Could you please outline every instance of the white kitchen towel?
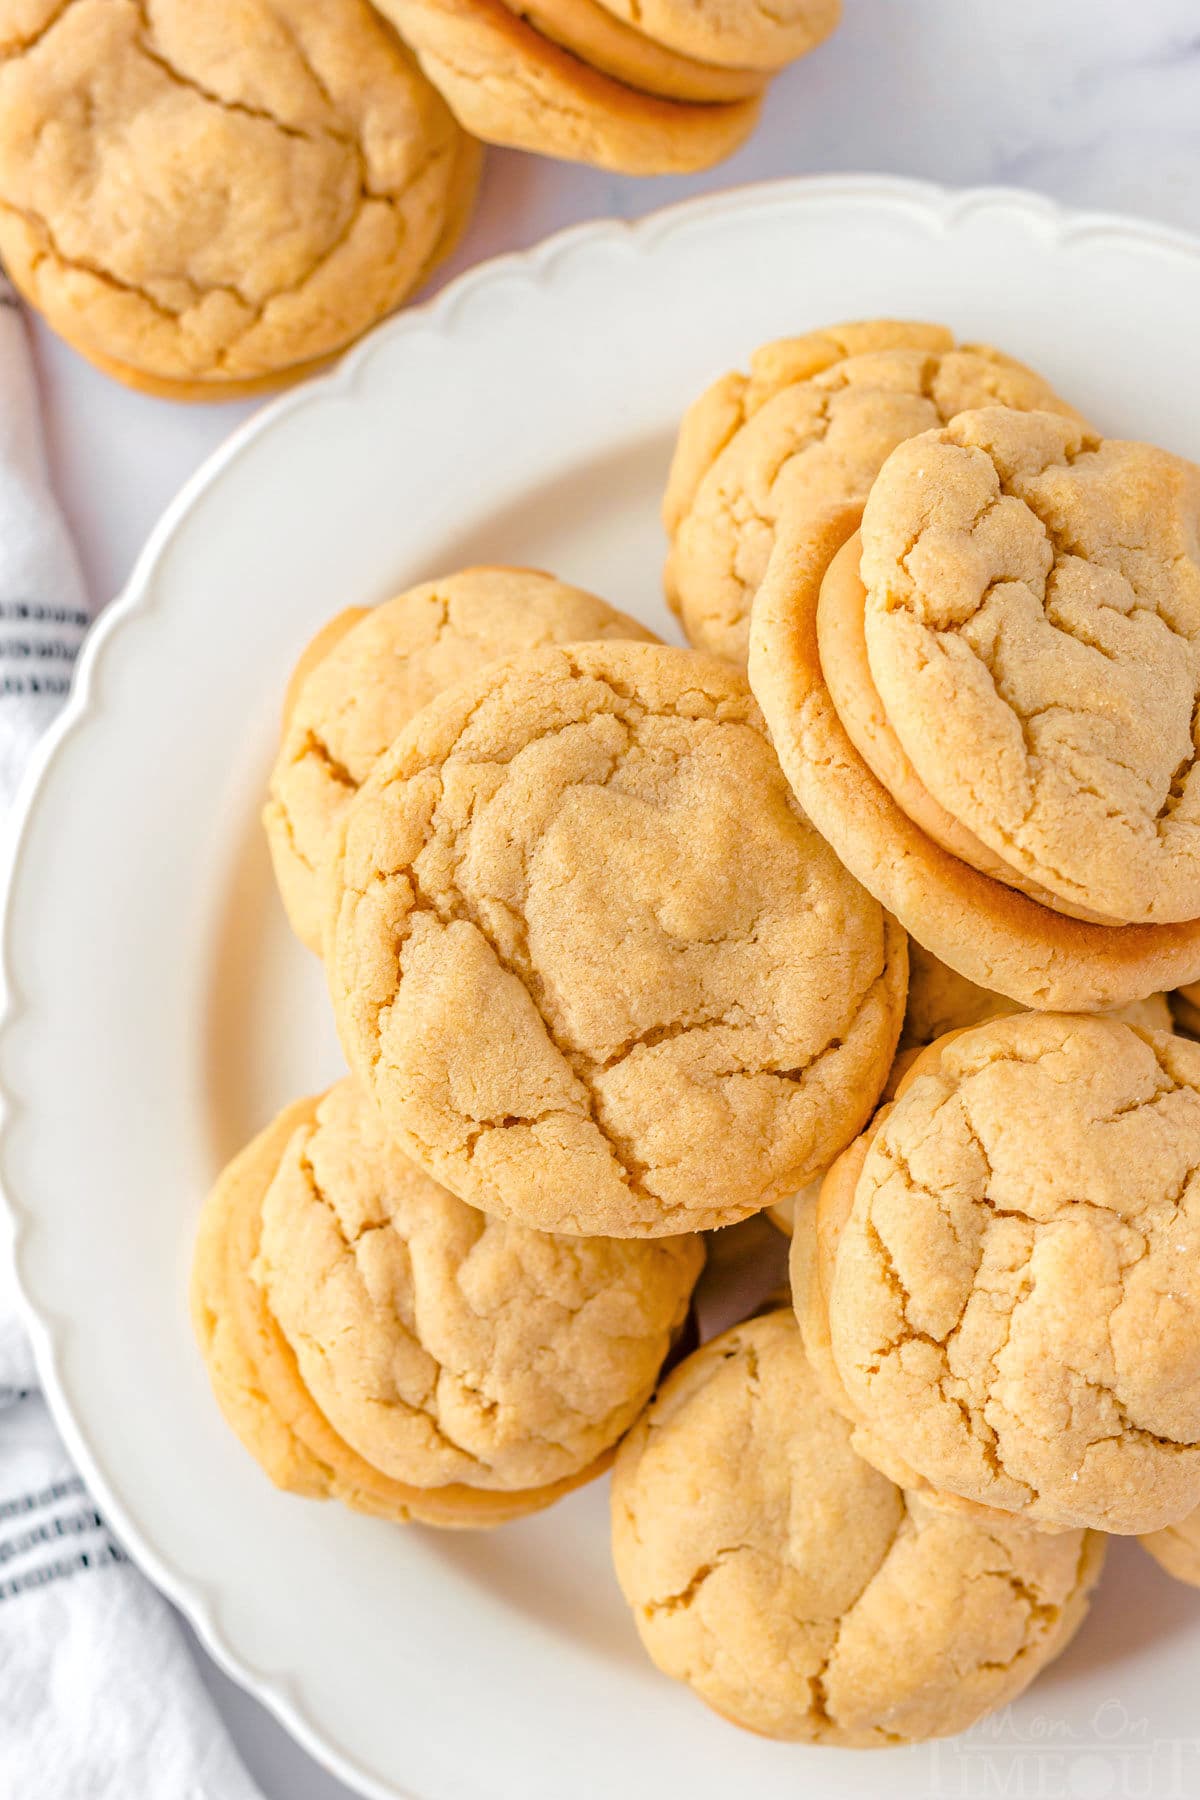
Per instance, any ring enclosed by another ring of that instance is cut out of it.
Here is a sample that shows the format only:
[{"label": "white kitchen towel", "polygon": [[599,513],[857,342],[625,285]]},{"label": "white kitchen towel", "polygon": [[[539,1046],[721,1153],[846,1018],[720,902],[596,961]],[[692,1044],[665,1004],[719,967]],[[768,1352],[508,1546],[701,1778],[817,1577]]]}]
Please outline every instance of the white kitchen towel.
[{"label": "white kitchen towel", "polygon": [[[0,1233],[0,1797],[10,1800],[260,1800],[207,1696],[172,1613],[115,1543],[64,1450],[40,1394],[16,1298],[6,1220]],[[32,747],[63,701],[88,616],[77,559],[49,488],[33,372],[18,304],[0,274],[0,809],[5,820]]]}]

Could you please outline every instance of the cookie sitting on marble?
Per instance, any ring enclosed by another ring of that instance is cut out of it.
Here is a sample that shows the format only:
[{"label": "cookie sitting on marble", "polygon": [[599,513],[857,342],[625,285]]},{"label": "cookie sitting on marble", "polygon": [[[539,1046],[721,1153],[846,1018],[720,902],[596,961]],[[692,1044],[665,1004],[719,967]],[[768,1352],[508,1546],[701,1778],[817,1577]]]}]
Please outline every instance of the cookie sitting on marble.
[{"label": "cookie sitting on marble", "polygon": [[[556,7],[557,36],[548,35],[533,23],[533,9],[496,0],[379,0],[380,8],[414,48],[422,69],[442,94],[463,127],[486,142],[635,175],[681,173],[707,168],[734,152],[754,130],[760,111],[759,87],[751,80],[743,97],[702,102],[671,98],[618,79],[565,46],[568,37],[585,30],[596,36],[596,25],[563,24],[563,6]],[[618,54],[606,35],[604,61],[610,65]],[[660,88],[663,53],[654,62]],[[637,61],[644,72],[648,65],[644,52]]]},{"label": "cookie sitting on marble", "polygon": [[452,247],[472,210],[481,156],[395,34],[363,0],[46,0],[0,0],[0,251],[13,280],[54,329],[96,365],[143,391],[190,399],[218,399],[268,386],[329,359],[399,304]]}]

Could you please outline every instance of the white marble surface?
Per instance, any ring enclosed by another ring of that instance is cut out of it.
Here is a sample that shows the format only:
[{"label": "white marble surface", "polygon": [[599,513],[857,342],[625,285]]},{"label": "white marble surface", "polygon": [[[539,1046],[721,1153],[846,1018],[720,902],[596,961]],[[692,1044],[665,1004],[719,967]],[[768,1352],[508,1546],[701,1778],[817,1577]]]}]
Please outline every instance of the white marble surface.
[{"label": "white marble surface", "polygon": [[[448,274],[501,250],[527,245],[565,224],[608,214],[639,215],[680,197],[771,176],[812,172],[877,170],[962,184],[1005,183],[1036,188],[1069,203],[1141,213],[1200,231],[1200,0],[898,0],[845,0],[846,22],[833,42],[777,82],[756,140],[722,168],[697,178],[637,182],[500,152],[491,157],[477,219]],[[110,383],[41,331],[38,344],[55,472],[97,602],[117,592],[150,526],[184,479],[252,407],[187,408],[135,396]],[[219,1705],[267,1800],[333,1800],[349,1791],[316,1767],[257,1705],[205,1664]]]}]

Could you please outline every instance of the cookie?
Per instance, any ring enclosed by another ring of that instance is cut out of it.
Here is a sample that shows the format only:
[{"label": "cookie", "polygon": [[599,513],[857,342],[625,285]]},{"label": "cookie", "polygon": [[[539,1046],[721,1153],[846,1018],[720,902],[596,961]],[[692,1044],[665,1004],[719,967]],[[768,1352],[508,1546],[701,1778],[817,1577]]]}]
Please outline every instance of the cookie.
[{"label": "cookie", "polygon": [[903,1008],[907,964],[903,936],[845,871],[793,802],[744,679],[726,665],[666,645],[597,643],[544,650],[494,666],[431,702],[381,759],[348,810],[326,937],[326,969],[343,1047],[397,1138],[430,1173],[475,1206],[551,1230],[651,1237],[731,1223],[791,1192],[827,1164],[867,1116],[890,1067]]},{"label": "cookie", "polygon": [[750,0],[601,0],[615,16],[630,21],[651,38],[681,54],[719,65],[743,66],[773,72],[808,53],[832,33],[841,17],[841,0],[788,0],[785,5],[768,10]]},{"label": "cookie", "polygon": [[381,754],[420,708],[446,687],[498,659],[547,644],[594,638],[652,639],[652,633],[601,600],[537,570],[482,567],[464,570],[408,591],[371,610],[350,609],[325,626],[302,655],[285,703],[284,729],[263,817],[277,882],[292,927],[306,944],[320,953],[327,867],[344,811]]},{"label": "cookie", "polygon": [[279,1484],[303,1493],[334,1496],[389,1516],[449,1524],[487,1524],[541,1507],[597,1472],[650,1393],[673,1338],[682,1326],[704,1251],[696,1237],[645,1243],[560,1239],[478,1214],[425,1176],[387,1140],[374,1109],[353,1081],[345,1079],[321,1098],[292,1106],[225,1171],[204,1211],[193,1288],[197,1328],[222,1408],[245,1444]]},{"label": "cookie", "polygon": [[989,853],[985,872],[1035,887],[1044,903],[1118,923],[1186,922],[1200,918],[1200,780],[1192,728],[1200,693],[1200,468],[1153,446],[1092,437],[1063,417],[988,406],[902,444],[885,462],[865,507],[861,559],[867,656],[880,707],[922,787],[936,805]]},{"label": "cookie", "polygon": [[1015,1697],[1069,1641],[1084,1614],[1103,1561],[1104,1539],[1095,1532],[1038,1533],[1013,1520],[979,1521],[933,1509],[918,1495],[906,1493],[855,1455],[848,1425],[824,1400],[789,1311],[775,1311],[717,1337],[673,1372],[618,1452],[612,1483],[613,1546],[617,1575],[652,1660],[730,1721],[770,1737],[857,1747],[897,1745],[956,1733]]},{"label": "cookie", "polygon": [[221,398],[258,389],[326,361],[397,306],[451,247],[469,214],[479,174],[480,155],[402,44],[364,0],[225,0],[197,8],[173,0],[8,0],[0,27],[0,252],[16,284],[56,331],[97,365],[145,391],[185,398]]},{"label": "cookie", "polygon": [[1143,1536],[1140,1540],[1143,1546],[1168,1574],[1190,1585],[1200,1586],[1200,1509],[1176,1524]]},{"label": "cookie", "polygon": [[817,610],[817,637],[820,665],[834,708],[854,748],[884,788],[925,835],[959,861],[1052,910],[1086,922],[1109,925],[1114,922],[1081,905],[1067,903],[993,853],[964,824],[942,808],[922,784],[893,729],[875,687],[869,660],[865,624],[867,593],[860,574],[861,534],[856,533],[832,560],[822,582]]},{"label": "cookie", "polygon": [[752,601],[765,572],[779,519],[790,516],[797,530],[832,504],[863,503],[885,459],[901,442],[970,408],[996,400],[1018,408],[1045,407],[1075,417],[1040,376],[987,345],[957,345],[945,326],[877,319],[848,324],[766,345],[751,358],[750,373],[725,376],[695,402],[682,423],[663,506],[663,518],[671,543],[665,571],[666,595],[694,646],[745,664]]},{"label": "cookie", "polygon": [[1104,1011],[1200,977],[1200,922],[1116,927],[1071,919],[982,874],[940,846],[911,820],[856,750],[832,700],[820,659],[817,619],[823,581],[860,522],[856,507],[829,512],[796,534],[783,530],[753,608],[749,675],[783,768],[803,808],[849,869],[925,948],[976,985],[1038,1009]]},{"label": "cookie", "polygon": [[[827,1178],[818,1211],[819,1280],[797,1295],[800,1314],[824,1306],[829,1353],[861,1453],[877,1464],[914,1470],[929,1486],[974,1504],[1003,1509],[1050,1530],[1092,1526],[1116,1533],[1145,1533],[1179,1521],[1200,1502],[1200,1047],[1167,1033],[1143,1033],[1115,1020],[1021,1013],[938,1041],[912,1067],[892,1105]],[[820,1362],[820,1322],[804,1339]]]},{"label": "cookie", "polygon": [[[789,1274],[793,1307],[807,1357],[829,1406],[852,1425],[852,1446],[861,1457],[907,1492],[920,1495],[927,1506],[984,1521],[1007,1522],[1013,1515],[1007,1510],[944,1490],[906,1459],[894,1436],[883,1436],[851,1400],[832,1353],[829,1302],[839,1238],[850,1212],[867,1153],[891,1109],[882,1105],[863,1134],[836,1160],[820,1185],[816,1201],[796,1213],[789,1255]],[[922,1060],[923,1051],[909,1051],[909,1069]]]},{"label": "cookie", "polygon": [[607,9],[599,0],[505,0],[513,12],[536,31],[604,75],[635,89],[667,99],[690,102],[730,102],[762,95],[768,78],[762,70],[718,66],[678,54]]},{"label": "cookie", "polygon": [[682,173],[708,167],[732,153],[750,135],[760,113],[757,95],[721,104],[694,104],[644,92],[603,72],[543,34],[502,0],[380,0],[380,8],[414,48],[421,66],[466,129],[483,141],[631,174]]},{"label": "cookie", "polygon": [[[1023,1010],[1006,997],[981,988],[952,970],[910,938],[909,943],[909,983],[902,1045],[924,1047],[950,1031],[957,1031]],[[1172,1014],[1165,994],[1156,994],[1118,1009],[1110,1015],[1145,1030],[1172,1031]]]}]

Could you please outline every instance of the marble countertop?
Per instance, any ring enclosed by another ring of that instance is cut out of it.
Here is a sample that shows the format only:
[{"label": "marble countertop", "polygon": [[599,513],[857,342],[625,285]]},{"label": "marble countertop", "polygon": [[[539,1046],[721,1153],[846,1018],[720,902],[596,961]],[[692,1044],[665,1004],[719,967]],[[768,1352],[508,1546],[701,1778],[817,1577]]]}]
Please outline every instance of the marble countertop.
[{"label": "marble countertop", "polygon": [[[965,185],[998,183],[1038,189],[1066,203],[1142,214],[1200,232],[1200,0],[963,0],[844,0],[846,20],[831,43],[777,80],[754,141],[724,166],[700,177],[636,181],[498,151],[490,156],[476,221],[443,279],[497,252],[525,246],[568,224],[606,215],[635,217],[683,197],[775,176],[838,171],[880,171]],[[93,371],[42,330],[38,350],[55,478],[80,546],[95,601],[118,592],[149,529],[182,482],[253,406],[185,407],[132,395]],[[260,1707],[226,1680],[196,1651],[241,1752],[268,1800],[334,1800],[350,1791],[315,1766]]]}]

